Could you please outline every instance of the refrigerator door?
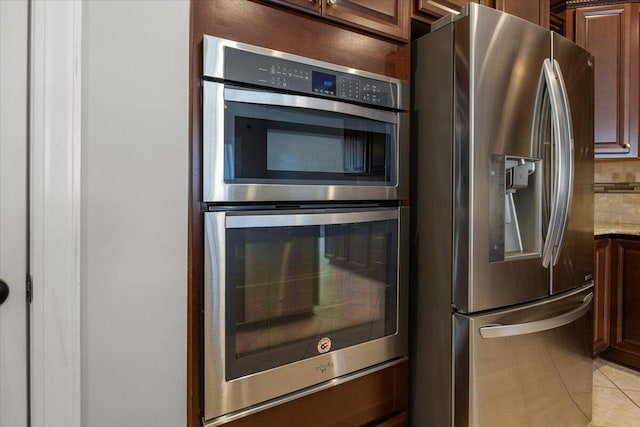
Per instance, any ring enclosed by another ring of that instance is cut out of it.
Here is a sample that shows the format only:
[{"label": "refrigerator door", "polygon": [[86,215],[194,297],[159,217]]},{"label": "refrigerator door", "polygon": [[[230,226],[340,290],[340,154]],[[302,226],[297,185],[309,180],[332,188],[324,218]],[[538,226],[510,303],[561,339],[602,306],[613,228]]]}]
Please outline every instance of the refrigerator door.
[{"label": "refrigerator door", "polygon": [[593,181],[594,173],[593,150],[593,57],[586,51],[567,39],[552,32],[553,48],[553,57],[564,78],[563,84],[565,88],[573,138],[573,192],[567,218],[566,228],[560,251],[552,267],[552,282],[551,293],[557,293],[583,284],[592,280],[593,266]]},{"label": "refrigerator door", "polygon": [[591,334],[593,286],[589,285],[565,294],[515,308],[474,316],[455,314],[453,319],[454,325],[455,382],[453,426],[493,427],[529,426],[534,427],[556,427],[586,426],[591,418],[592,382]]},{"label": "refrigerator door", "polygon": [[[541,263],[543,239],[542,197],[544,184],[541,151],[532,138],[540,73],[544,60],[551,57],[551,36],[549,31],[518,18],[475,4],[468,4],[467,15],[454,21],[452,54],[454,63],[453,174],[454,201],[453,206],[453,303],[457,310],[468,313],[520,303],[547,296],[550,285],[550,272]],[[441,82],[436,82],[444,93],[450,89]],[[430,62],[429,67],[439,67],[438,62]],[[433,140],[434,145],[446,143]]]}]

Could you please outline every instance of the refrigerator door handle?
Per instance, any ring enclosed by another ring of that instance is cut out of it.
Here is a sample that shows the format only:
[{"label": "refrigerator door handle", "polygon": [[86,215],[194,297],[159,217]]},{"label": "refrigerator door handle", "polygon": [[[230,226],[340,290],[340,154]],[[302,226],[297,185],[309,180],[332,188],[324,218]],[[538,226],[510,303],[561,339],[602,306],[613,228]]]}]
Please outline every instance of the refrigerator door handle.
[{"label": "refrigerator door handle", "polygon": [[561,194],[562,209],[561,210],[561,220],[554,245],[552,265],[556,265],[559,259],[567,227],[568,217],[572,201],[574,174],[574,145],[573,128],[570,108],[568,100],[568,96],[562,72],[558,62],[554,59],[554,70],[560,91],[563,122],[563,129],[559,143],[560,147],[563,152],[564,167],[562,171],[561,186],[558,190]]},{"label": "refrigerator door handle", "polygon": [[481,336],[486,339],[508,337],[540,332],[560,327],[568,324],[580,318],[590,309],[593,298],[593,291],[584,298],[578,307],[560,315],[550,318],[537,321],[524,323],[507,325],[497,324],[487,325],[479,328]]},{"label": "refrigerator door handle", "polygon": [[[553,145],[552,156],[554,168],[549,220],[542,252],[542,263],[544,267],[549,267],[553,261],[553,257],[558,240],[559,228],[562,223],[562,206],[564,194],[562,181],[565,174],[565,153],[560,142],[563,138],[562,135],[566,130],[562,123],[565,123],[561,95],[561,90],[551,59],[544,59],[538,88],[539,92],[536,102],[541,103],[548,98],[539,94],[546,89],[551,110],[552,125],[555,141]],[[534,136],[540,139],[537,143],[541,146],[543,142],[541,139],[544,134],[539,128],[536,132],[534,125]],[[542,114],[537,113],[544,108],[540,105],[536,110],[536,120],[542,120]]]}]

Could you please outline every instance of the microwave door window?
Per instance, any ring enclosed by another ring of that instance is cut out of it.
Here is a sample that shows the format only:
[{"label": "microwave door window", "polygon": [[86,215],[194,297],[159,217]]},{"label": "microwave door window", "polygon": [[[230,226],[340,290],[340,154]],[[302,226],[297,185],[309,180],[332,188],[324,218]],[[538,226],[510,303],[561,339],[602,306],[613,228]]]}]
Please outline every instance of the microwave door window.
[{"label": "microwave door window", "polygon": [[226,325],[226,378],[229,380],[393,334],[397,331],[397,220],[363,223],[290,227],[243,228],[227,230]]},{"label": "microwave door window", "polygon": [[394,185],[396,143],[396,124],[330,112],[234,102],[225,102],[225,181],[229,183],[272,184],[341,185]]}]

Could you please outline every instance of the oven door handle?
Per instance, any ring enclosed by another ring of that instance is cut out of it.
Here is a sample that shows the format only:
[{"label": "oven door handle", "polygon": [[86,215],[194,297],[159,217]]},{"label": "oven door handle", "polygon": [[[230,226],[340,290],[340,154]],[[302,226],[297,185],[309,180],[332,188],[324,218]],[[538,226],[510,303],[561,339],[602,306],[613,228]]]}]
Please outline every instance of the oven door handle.
[{"label": "oven door handle", "polygon": [[397,113],[390,111],[368,108],[353,104],[332,100],[305,96],[271,92],[225,87],[224,92],[224,100],[229,101],[253,104],[268,105],[306,109],[310,109],[350,115],[379,121],[393,124],[397,124],[398,120]]},{"label": "oven door handle", "polygon": [[351,223],[359,223],[399,219],[399,212],[397,208],[391,209],[356,212],[314,213],[288,213],[280,212],[276,214],[234,215],[227,215],[226,220],[226,228],[251,228],[274,227],[297,226],[329,225]]}]

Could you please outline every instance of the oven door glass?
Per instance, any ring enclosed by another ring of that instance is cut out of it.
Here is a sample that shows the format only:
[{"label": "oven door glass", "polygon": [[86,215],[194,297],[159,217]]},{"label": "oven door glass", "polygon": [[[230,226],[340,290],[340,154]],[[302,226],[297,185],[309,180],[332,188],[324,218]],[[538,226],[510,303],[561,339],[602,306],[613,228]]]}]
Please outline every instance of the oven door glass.
[{"label": "oven door glass", "polygon": [[224,89],[224,182],[238,184],[290,184],[323,185],[392,186],[397,185],[396,166],[397,140],[397,114],[324,99],[231,88]]},{"label": "oven door glass", "polygon": [[226,218],[226,287],[225,374],[226,381],[397,333],[398,233],[399,229],[398,208],[357,212],[305,213],[237,215],[229,213]]}]

